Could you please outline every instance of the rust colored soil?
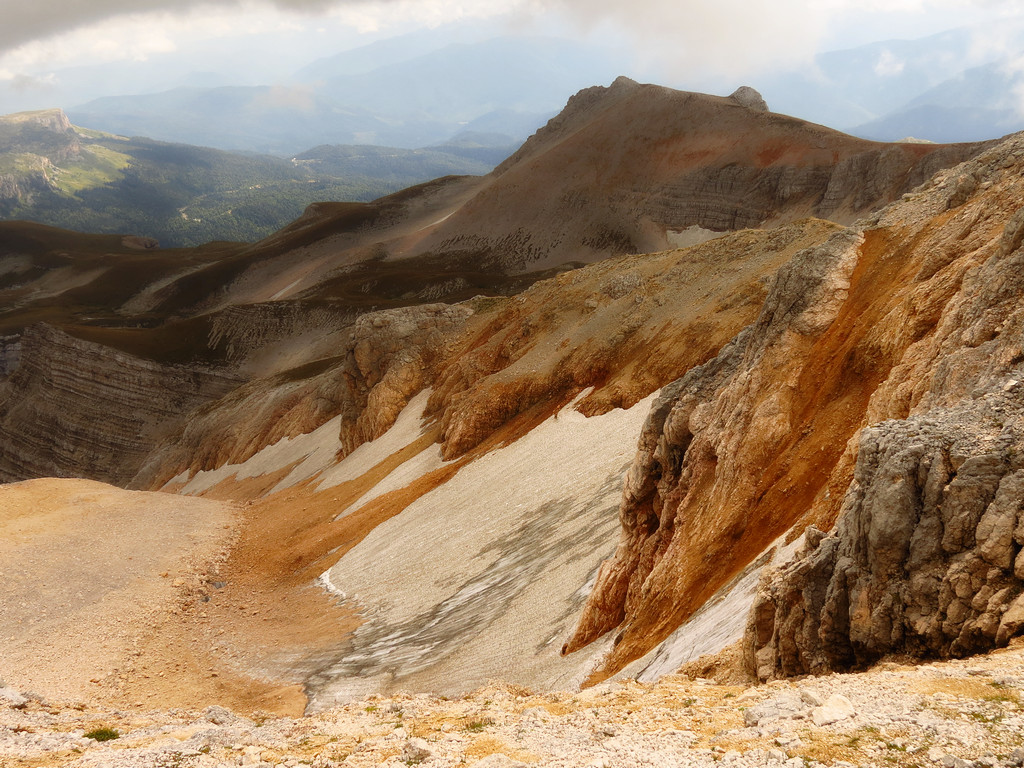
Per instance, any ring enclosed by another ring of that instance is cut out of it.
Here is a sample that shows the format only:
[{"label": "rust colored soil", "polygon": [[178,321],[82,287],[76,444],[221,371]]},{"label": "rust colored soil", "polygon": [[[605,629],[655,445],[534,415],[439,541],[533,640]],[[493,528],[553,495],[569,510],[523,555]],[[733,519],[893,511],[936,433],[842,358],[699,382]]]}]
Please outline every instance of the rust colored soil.
[{"label": "rust colored soil", "polygon": [[664,570],[637,610],[606,664],[589,681],[598,682],[657,645],[770,544],[803,518],[827,530],[837,517],[844,493],[852,477],[854,457],[844,454],[848,441],[864,424],[870,397],[894,366],[907,345],[933,329],[939,312],[928,312],[917,318],[920,327],[903,326],[895,341],[881,338],[880,322],[906,299],[905,294],[878,291],[878,285],[912,284],[920,266],[912,242],[899,242],[896,235],[885,231],[871,231],[863,243],[846,302],[830,328],[799,354],[799,382],[788,403],[789,422],[792,426],[782,444],[756,446],[756,435],[751,455],[762,459],[737,475],[747,487],[728,489],[714,486],[716,458],[702,459],[694,471],[695,483],[675,516],[673,568],[669,577]]}]

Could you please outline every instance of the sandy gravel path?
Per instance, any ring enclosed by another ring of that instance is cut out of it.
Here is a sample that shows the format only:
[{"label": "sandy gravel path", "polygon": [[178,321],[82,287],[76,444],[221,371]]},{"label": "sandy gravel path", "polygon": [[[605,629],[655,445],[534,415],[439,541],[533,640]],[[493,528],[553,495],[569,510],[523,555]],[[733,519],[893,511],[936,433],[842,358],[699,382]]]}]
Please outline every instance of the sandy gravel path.
[{"label": "sandy gravel path", "polygon": [[0,659],[0,675],[9,683],[58,699],[94,697],[99,683],[122,671],[150,629],[172,610],[184,578],[215,561],[230,531],[231,512],[227,504],[160,494],[129,492],[91,481],[46,479],[0,486],[0,641],[4,649]]},{"label": "sandy gravel path", "polygon": [[307,701],[301,682],[308,671],[307,657],[342,639],[353,626],[347,612],[339,612],[326,591],[286,579],[272,567],[279,536],[267,536],[257,509],[228,501],[161,493],[131,492],[87,480],[44,479],[0,486],[0,678],[10,685],[60,703],[97,702],[124,709],[223,705],[239,711],[300,715]]}]

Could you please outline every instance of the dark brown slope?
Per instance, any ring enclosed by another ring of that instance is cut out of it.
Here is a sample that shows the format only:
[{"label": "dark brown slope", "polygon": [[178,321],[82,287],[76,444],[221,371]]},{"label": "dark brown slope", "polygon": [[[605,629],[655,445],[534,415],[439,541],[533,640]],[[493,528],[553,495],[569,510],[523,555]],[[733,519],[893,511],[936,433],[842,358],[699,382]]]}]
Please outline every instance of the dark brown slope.
[{"label": "dark brown slope", "polygon": [[899,197],[940,170],[973,156],[988,144],[934,145],[872,143],[790,117],[750,108],[732,99],[678,91],[619,78],[611,86],[586,89],[570,99],[565,109],[488,177],[445,177],[366,204],[337,203],[313,205],[302,218],[272,237],[167,289],[168,307],[207,312],[234,304],[297,298],[352,298],[343,285],[353,270],[372,263],[419,258],[427,259],[439,285],[462,279],[467,272],[525,273],[570,263],[595,262],[610,255],[664,250],[672,245],[672,233],[696,226],[718,232],[754,227],[771,227],[810,216],[846,223]]},{"label": "dark brown slope", "polygon": [[485,254],[507,269],[517,270],[574,259],[588,261],[602,258],[610,252],[648,252],[668,247],[667,231],[697,226],[717,231],[776,225],[811,215],[845,223],[896,198],[929,178],[935,171],[973,156],[984,144],[943,145],[887,144],[866,141],[793,118],[746,107],[729,98],[682,92],[620,78],[610,86],[587,89],[574,96],[562,112],[489,177],[489,183],[419,245],[446,254],[467,251]]}]

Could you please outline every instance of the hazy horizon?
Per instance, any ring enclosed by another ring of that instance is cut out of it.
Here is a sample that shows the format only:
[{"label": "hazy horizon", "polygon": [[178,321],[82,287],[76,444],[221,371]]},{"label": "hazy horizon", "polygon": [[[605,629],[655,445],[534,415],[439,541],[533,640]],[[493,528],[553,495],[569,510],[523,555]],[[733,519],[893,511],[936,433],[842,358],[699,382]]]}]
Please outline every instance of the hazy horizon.
[{"label": "hazy horizon", "polygon": [[[855,3],[844,0],[814,2],[727,0],[680,3],[650,0],[624,8],[611,0],[492,0],[473,4],[451,0],[279,0],[267,2],[181,0],[101,0],[85,5],[69,0],[43,0],[6,9],[0,35],[0,112],[7,113],[44,104],[47,93],[60,94],[61,76],[76,68],[101,66],[103,70],[141,71],[140,93],[201,81],[202,73],[215,74],[231,85],[276,84],[317,59],[418,30],[437,29],[456,22],[472,22],[469,39],[523,32],[578,40],[623,51],[631,67],[623,73],[667,85],[695,89],[806,67],[817,54],[883,40],[916,39],[951,28],[981,25],[973,56],[980,62],[1009,44],[999,38],[1009,28],[1024,23],[1024,3],[945,0]],[[105,95],[120,95],[115,81]],[[103,91],[103,83],[95,83],[93,91]]]},{"label": "hazy horizon", "polygon": [[[612,0],[495,0],[473,3],[450,0],[103,0],[85,5],[71,0],[42,0],[5,10],[5,24],[0,30],[0,114],[56,107],[71,111],[104,97],[145,96],[187,88],[275,86],[270,96],[299,110],[321,97],[314,64],[349,51],[342,70],[357,77],[384,62],[413,59],[457,43],[478,44],[493,39],[553,38],[571,44],[577,56],[555,88],[550,86],[522,114],[554,114],[578,88],[606,84],[618,74],[675,88],[726,95],[742,84],[762,90],[771,108],[841,130],[856,130],[890,118],[892,110],[912,108],[930,88],[946,88],[937,101],[957,108],[952,135],[993,137],[1024,126],[1024,2],[981,0],[899,0],[895,2],[725,0],[676,3],[665,0],[643,0],[626,7]],[[917,126],[937,123],[931,112],[877,128],[878,135],[919,132]],[[161,134],[144,124],[133,134],[237,149],[203,135]],[[459,76],[501,91],[496,70],[482,67]],[[982,64],[995,69],[958,89],[955,78]],[[830,55],[833,69],[823,64],[822,54],[854,50],[858,55]],[[330,108],[363,108],[363,103],[333,101]],[[123,126],[82,125],[120,131]],[[974,95],[989,89],[984,104]],[[953,29],[956,40],[938,34]],[[934,52],[927,38],[938,35]],[[909,46],[899,41],[925,41]]]}]

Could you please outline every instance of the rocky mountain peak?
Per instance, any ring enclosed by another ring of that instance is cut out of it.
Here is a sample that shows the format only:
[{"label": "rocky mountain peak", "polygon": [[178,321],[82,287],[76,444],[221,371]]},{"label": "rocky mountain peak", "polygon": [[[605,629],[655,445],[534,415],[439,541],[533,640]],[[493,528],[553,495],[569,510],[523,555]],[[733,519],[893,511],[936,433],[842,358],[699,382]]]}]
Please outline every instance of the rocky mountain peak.
[{"label": "rocky mountain peak", "polygon": [[729,96],[729,98],[743,106],[759,111],[769,112],[770,110],[766,102],[760,93],[755,89],[749,86],[740,86],[740,87]]},{"label": "rocky mountain peak", "polygon": [[73,126],[63,109],[59,108],[49,109],[19,113],[0,118],[0,122],[4,122],[14,125],[29,125],[41,127],[59,133],[65,133],[73,130]]}]

